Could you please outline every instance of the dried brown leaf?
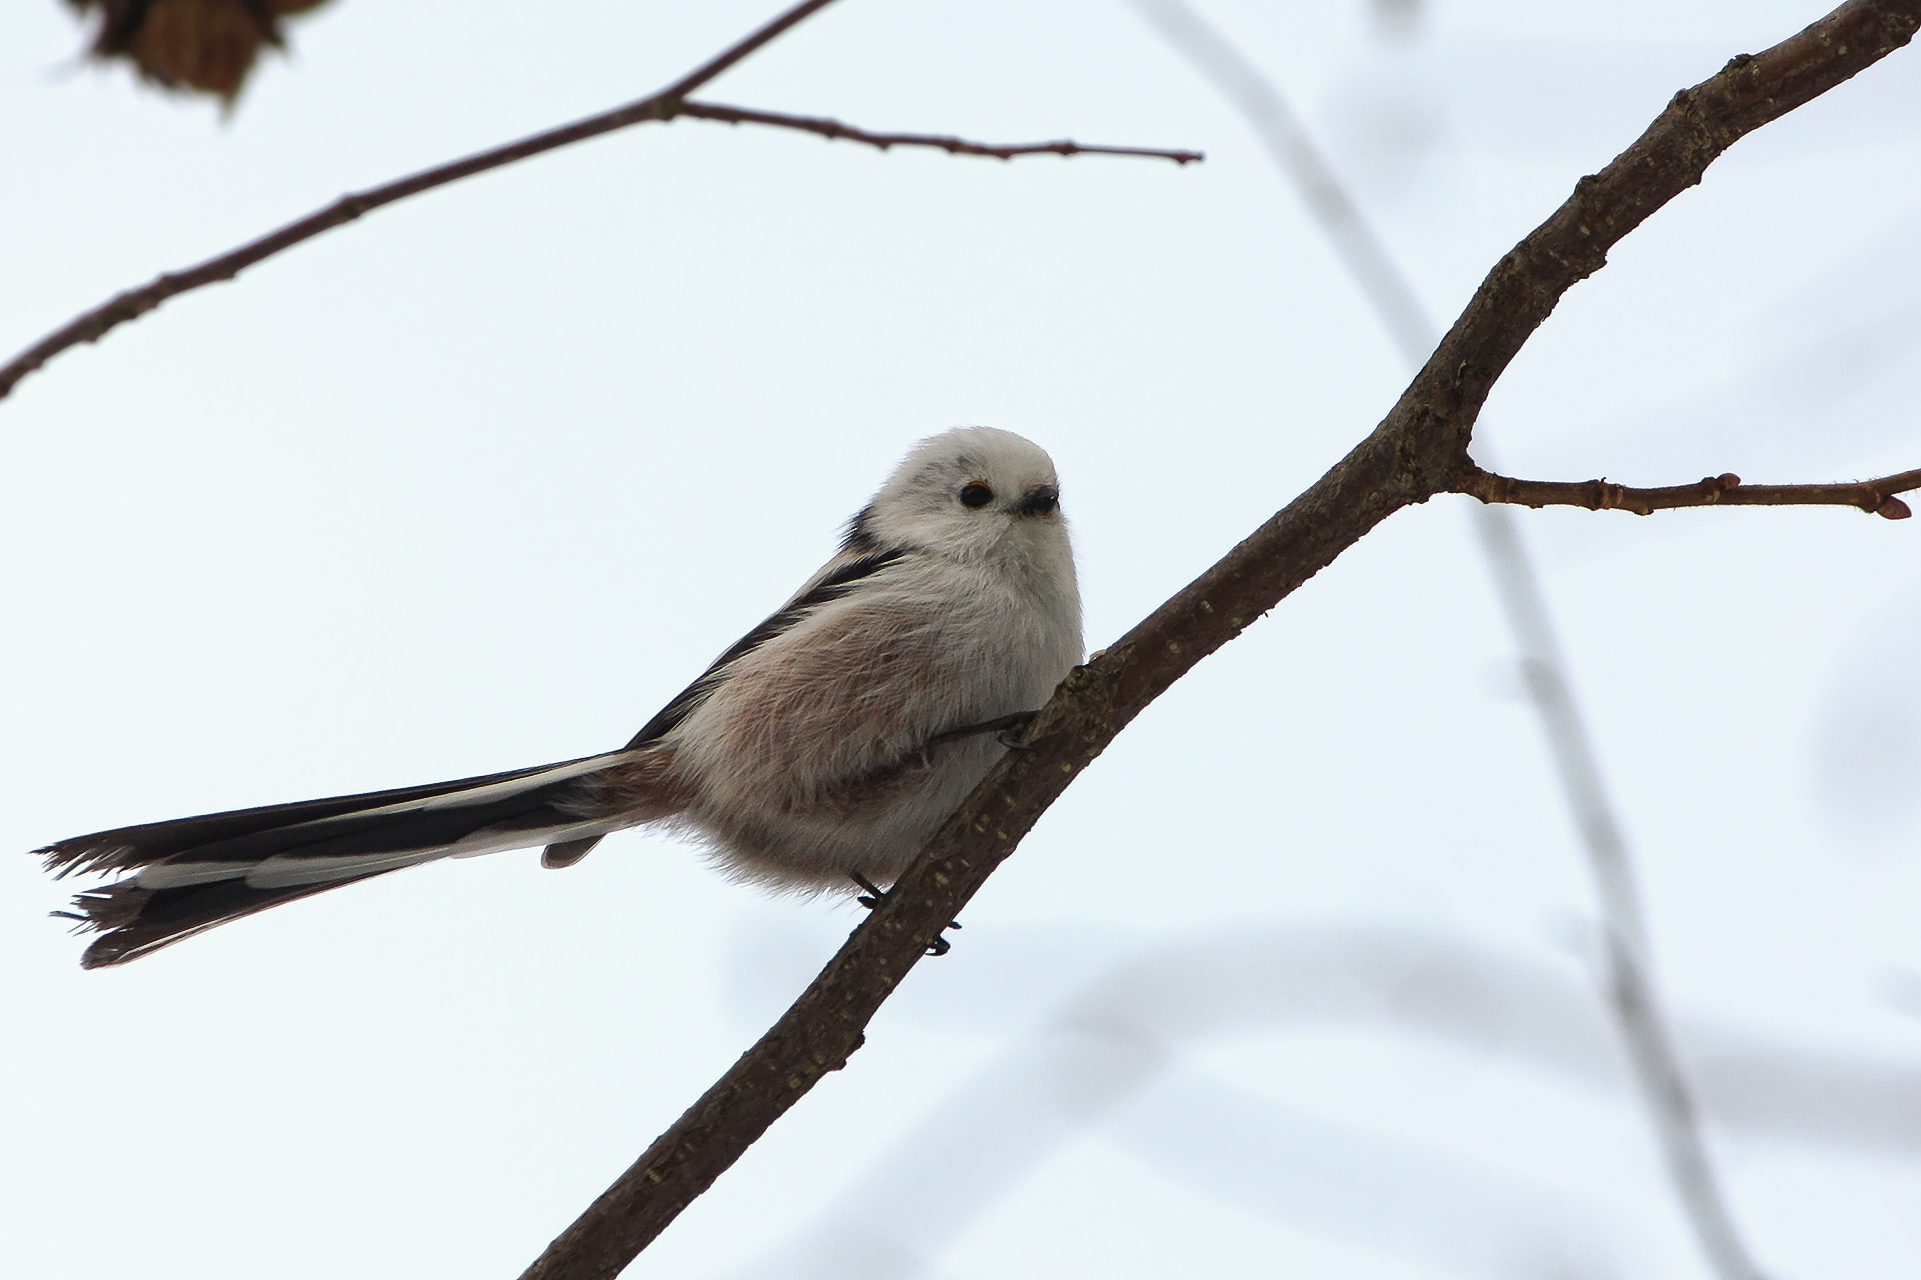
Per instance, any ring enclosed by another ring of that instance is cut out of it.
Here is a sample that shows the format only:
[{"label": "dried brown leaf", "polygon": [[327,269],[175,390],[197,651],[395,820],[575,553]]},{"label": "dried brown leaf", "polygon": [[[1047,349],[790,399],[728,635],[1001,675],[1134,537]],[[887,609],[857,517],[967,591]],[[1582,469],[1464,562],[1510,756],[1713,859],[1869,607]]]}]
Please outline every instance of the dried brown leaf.
[{"label": "dried brown leaf", "polygon": [[99,21],[89,52],[97,61],[127,60],[144,80],[172,89],[214,94],[231,104],[264,47],[283,48],[281,17],[314,9],[326,0],[67,0],[79,12],[97,14]]}]

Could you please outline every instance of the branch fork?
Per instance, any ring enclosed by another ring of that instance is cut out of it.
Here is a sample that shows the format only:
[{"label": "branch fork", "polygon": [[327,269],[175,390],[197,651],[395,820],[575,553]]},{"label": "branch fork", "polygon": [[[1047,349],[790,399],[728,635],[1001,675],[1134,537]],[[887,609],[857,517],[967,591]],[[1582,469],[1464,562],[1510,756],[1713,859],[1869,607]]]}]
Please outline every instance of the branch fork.
[{"label": "branch fork", "polygon": [[[1687,187],[1734,141],[1851,77],[1908,42],[1921,22],[1921,0],[1850,0],[1832,13],[1771,49],[1735,64],[1671,104],[1644,134],[1499,262],[1384,421],[1319,480],[1089,664],[1072,672],[1029,729],[1027,752],[1009,753],[935,836],[882,902],[788,1012],[528,1269],[522,1280],[610,1280],[819,1078],[854,1052],[869,1018],[938,934],[1051,804],[1142,708],[1395,512],[1443,492],[1467,492],[1487,500],[1588,506],[1594,487],[1517,481],[1482,472],[1465,458],[1475,421],[1495,380],[1568,289],[1605,263],[1606,251]],[[1863,486],[1801,486],[1831,493],[1799,500],[1881,508],[1897,487],[1921,487],[1921,472]],[[1773,486],[1722,485],[1715,477],[1713,504],[1766,502]],[[1682,486],[1696,498],[1663,505],[1709,505],[1704,486]],[[1654,492],[1621,487],[1620,505]]]},{"label": "branch fork", "polygon": [[832,1],[804,0],[667,88],[633,103],[341,198],[327,206],[226,253],[119,294],[54,331],[0,367],[0,399],[4,399],[20,381],[66,349],[97,341],[112,329],[143,316],[178,294],[233,279],[250,266],[387,204],[469,177],[623,128],[686,117],[778,127],[869,145],[884,152],[895,146],[935,148],[951,154],[1007,159],[1034,154],[1135,156],[1170,160],[1182,167],[1205,158],[1197,151],[1079,144],[1069,140],[1021,144],[990,144],[944,135],[870,132],[830,119],[699,102],[686,96]]}]

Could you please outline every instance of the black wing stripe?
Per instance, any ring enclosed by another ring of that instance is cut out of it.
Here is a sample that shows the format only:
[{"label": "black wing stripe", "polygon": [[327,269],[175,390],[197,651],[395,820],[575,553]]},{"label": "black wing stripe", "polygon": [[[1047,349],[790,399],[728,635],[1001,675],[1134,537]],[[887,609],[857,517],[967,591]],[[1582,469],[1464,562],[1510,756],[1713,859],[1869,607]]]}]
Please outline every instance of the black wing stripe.
[{"label": "black wing stripe", "polygon": [[882,550],[881,543],[872,531],[871,524],[874,514],[874,507],[870,504],[854,516],[849,522],[844,532],[840,550],[844,554],[868,555]]},{"label": "black wing stripe", "polygon": [[745,635],[712,663],[705,673],[673,699],[639,731],[626,747],[630,750],[651,744],[681,724],[711,693],[724,669],[801,623],[813,610],[847,595],[856,584],[903,560],[909,553],[899,548],[871,551],[847,563]]}]

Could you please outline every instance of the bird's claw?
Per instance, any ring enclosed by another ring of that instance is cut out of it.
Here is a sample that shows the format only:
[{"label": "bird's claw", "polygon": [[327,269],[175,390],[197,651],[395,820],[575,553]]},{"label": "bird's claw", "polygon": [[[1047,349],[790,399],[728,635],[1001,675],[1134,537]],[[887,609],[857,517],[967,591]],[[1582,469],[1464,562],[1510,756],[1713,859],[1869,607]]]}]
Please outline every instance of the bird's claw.
[{"label": "bird's claw", "polygon": [[[856,899],[857,903],[870,911],[876,909],[886,894],[858,871],[849,872],[849,878],[865,892]],[[927,947],[924,954],[935,957],[945,955],[951,950],[951,942],[943,936],[937,935]],[[963,926],[957,921],[950,921],[943,929],[959,929]]]},{"label": "bird's claw", "polygon": [[1038,714],[1037,710],[1015,713],[977,724],[943,732],[932,739],[930,745],[983,734],[993,734],[996,742],[1010,750],[1025,751],[1034,749],[1024,741],[1026,731]]},{"label": "bird's claw", "polygon": [[1015,751],[1030,751],[1035,749],[1024,740],[1028,730],[1037,716],[1037,710],[1012,714],[992,723],[996,729],[995,740],[1005,748]]}]

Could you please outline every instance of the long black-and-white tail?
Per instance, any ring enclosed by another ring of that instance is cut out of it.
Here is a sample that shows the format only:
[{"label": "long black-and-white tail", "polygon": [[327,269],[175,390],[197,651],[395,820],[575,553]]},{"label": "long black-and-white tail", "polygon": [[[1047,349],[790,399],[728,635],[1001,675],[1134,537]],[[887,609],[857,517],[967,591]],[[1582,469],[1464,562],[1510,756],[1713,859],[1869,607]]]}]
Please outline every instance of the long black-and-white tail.
[{"label": "long black-and-white tail", "polygon": [[80,921],[80,929],[102,931],[81,959],[86,969],[123,963],[225,922],[334,887],[441,858],[584,840],[671,812],[672,805],[648,805],[636,792],[656,770],[646,753],[629,750],[545,766],[416,787],[233,811],[111,830],[64,840],[38,851],[55,874],[134,872],[122,880],[76,894],[73,911],[56,913]]}]

